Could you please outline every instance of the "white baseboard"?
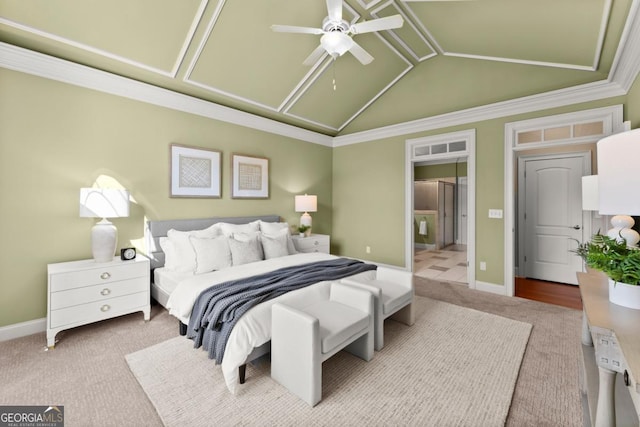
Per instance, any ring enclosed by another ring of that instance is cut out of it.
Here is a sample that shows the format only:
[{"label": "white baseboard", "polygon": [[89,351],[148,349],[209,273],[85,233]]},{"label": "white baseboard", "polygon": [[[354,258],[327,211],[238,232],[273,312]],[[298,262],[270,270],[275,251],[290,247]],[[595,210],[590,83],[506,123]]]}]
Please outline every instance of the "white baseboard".
[{"label": "white baseboard", "polygon": [[501,295],[505,295],[507,294],[505,286],[486,282],[479,281],[475,280],[475,289],[482,291],[496,294]]},{"label": "white baseboard", "polygon": [[5,341],[30,335],[37,333],[46,332],[46,317],[25,322],[13,324],[8,326],[0,327],[0,341]]}]

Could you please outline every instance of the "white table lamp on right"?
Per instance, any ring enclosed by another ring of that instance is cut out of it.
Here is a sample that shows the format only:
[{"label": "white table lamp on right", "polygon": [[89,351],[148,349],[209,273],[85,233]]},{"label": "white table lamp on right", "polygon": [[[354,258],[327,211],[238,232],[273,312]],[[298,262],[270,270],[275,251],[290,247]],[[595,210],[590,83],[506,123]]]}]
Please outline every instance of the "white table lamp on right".
[{"label": "white table lamp on right", "polygon": [[640,129],[634,130],[612,135],[601,140],[597,144],[599,213],[606,215],[616,215],[610,220],[613,228],[606,233],[609,237],[619,239],[621,235],[626,241],[628,246],[635,246],[640,240],[640,235],[633,229],[634,221],[630,215],[640,215],[640,170],[637,165],[640,158]]},{"label": "white table lamp on right", "polygon": [[312,224],[312,219],[308,212],[317,212],[317,195],[295,195],[295,212],[304,212],[300,218],[300,225],[305,225],[311,228]]}]

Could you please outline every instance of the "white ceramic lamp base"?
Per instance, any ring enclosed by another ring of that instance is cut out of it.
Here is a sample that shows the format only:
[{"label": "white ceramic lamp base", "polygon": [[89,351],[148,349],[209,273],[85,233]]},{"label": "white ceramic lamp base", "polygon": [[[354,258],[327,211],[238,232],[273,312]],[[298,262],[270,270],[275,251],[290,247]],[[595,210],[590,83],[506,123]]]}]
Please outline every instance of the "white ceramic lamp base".
[{"label": "white ceramic lamp base", "polygon": [[306,212],[300,217],[300,225],[305,225],[309,227],[313,226],[312,225],[312,219],[310,215]]},{"label": "white ceramic lamp base", "polygon": [[93,257],[96,262],[111,262],[115,254],[117,243],[117,229],[112,223],[105,219],[104,219],[93,226],[91,236],[92,251]]},{"label": "white ceramic lamp base", "polygon": [[626,241],[627,246],[636,246],[640,240],[640,235],[634,230],[632,228],[635,222],[632,217],[624,215],[616,215],[610,220],[613,228],[607,231],[607,236],[612,239],[615,239],[619,242]]}]

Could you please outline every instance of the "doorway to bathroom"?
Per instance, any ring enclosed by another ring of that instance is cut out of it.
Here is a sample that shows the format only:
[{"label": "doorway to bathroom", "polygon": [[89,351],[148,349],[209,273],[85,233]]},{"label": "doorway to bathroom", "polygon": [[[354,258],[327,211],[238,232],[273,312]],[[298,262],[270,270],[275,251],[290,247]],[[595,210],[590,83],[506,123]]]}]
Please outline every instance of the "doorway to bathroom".
[{"label": "doorway to bathroom", "polygon": [[431,279],[461,283],[472,289],[476,289],[475,270],[475,175],[476,171],[475,140],[475,129],[460,131],[406,140],[405,209],[405,240],[406,268],[418,276]]},{"label": "doorway to bathroom", "polygon": [[414,165],[414,275],[425,278],[468,284],[467,233],[467,165],[466,158],[459,158],[447,163],[437,163],[421,162]]}]

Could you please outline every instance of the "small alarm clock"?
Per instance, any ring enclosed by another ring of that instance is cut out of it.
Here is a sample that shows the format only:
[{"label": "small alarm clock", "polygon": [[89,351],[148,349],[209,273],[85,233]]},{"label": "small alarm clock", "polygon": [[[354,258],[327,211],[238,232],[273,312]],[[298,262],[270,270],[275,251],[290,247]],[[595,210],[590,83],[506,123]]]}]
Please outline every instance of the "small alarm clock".
[{"label": "small alarm clock", "polygon": [[120,256],[123,261],[131,260],[135,259],[136,255],[136,249],[134,248],[122,248],[121,250],[121,254]]}]

